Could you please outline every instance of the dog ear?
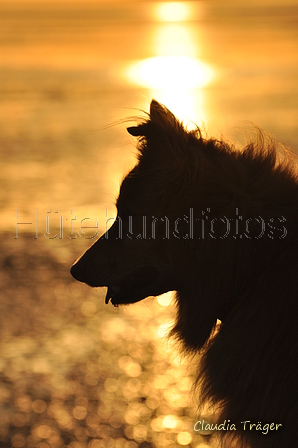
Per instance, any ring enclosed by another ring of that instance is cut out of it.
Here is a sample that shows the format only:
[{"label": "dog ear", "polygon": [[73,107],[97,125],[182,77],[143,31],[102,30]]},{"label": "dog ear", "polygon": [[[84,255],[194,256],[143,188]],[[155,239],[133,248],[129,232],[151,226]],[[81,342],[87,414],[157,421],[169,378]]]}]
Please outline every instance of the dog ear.
[{"label": "dog ear", "polygon": [[127,129],[128,133],[135,137],[146,136],[146,137],[152,133],[152,131],[156,131],[161,129],[164,131],[169,131],[176,130],[180,127],[183,128],[179,121],[176,118],[173,113],[164,106],[159,103],[153,99],[150,105],[150,120],[147,121],[137,126],[129,127]]},{"label": "dog ear", "polygon": [[144,130],[144,125],[140,125],[138,126],[128,127],[127,130],[129,134],[135,137],[143,136],[145,135]]},{"label": "dog ear", "polygon": [[154,99],[151,101],[150,108],[150,117],[152,121],[162,121],[167,112],[170,112],[165,107],[155,100]]},{"label": "dog ear", "polygon": [[175,127],[178,122],[178,121],[172,112],[164,106],[153,99],[151,102],[150,107],[150,116],[151,122],[156,123],[157,123],[162,126],[168,127],[168,126],[172,127],[174,126]]}]

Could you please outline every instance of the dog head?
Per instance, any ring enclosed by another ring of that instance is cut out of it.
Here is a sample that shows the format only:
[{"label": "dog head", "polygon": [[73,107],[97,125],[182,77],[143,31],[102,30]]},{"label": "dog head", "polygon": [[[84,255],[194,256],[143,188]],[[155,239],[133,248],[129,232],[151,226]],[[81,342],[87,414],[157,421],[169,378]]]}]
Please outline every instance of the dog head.
[{"label": "dog head", "polygon": [[174,205],[180,195],[179,186],[176,181],[180,168],[178,160],[171,163],[176,150],[172,145],[179,147],[179,143],[175,140],[180,133],[181,142],[188,135],[172,114],[154,100],[151,105],[149,120],[137,126],[128,128],[129,134],[139,137],[139,146],[138,163],[130,173],[123,180],[116,203],[117,211],[117,216],[113,226],[75,262],[71,269],[73,277],[94,287],[107,286],[106,304],[110,300],[115,305],[133,303],[141,300],[149,296],[156,296],[168,291],[177,289],[179,285],[174,266],[174,249],[169,238],[171,213],[175,210],[175,218],[185,208],[183,203],[178,211]]},{"label": "dog head", "polygon": [[[260,182],[272,173],[273,156],[254,156],[250,146],[240,154],[224,142],[211,139],[204,139],[199,129],[188,132],[169,110],[152,100],[149,118],[137,126],[127,128],[130,134],[138,138],[138,163],[123,180],[116,203],[117,217],[111,228],[81,256],[71,268],[71,274],[78,280],[96,287],[107,286],[106,304],[110,301],[115,305],[132,303],[173,290],[177,291],[178,316],[175,331],[193,348],[200,346],[207,340],[217,319],[223,320],[235,302],[237,296],[241,295],[258,276],[261,267],[268,263],[276,246],[271,238],[260,238],[263,224],[260,220],[260,212],[265,219],[262,201],[257,200],[258,193],[263,191]],[[269,242],[270,250],[262,251],[261,246]],[[257,191],[250,180],[257,179]],[[249,234],[247,228],[249,222]]]}]

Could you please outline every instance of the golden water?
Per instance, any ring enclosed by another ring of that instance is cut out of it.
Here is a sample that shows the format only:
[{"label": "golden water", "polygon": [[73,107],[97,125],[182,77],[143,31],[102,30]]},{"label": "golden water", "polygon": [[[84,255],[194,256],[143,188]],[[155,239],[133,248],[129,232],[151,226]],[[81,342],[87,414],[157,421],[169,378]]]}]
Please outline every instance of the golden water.
[{"label": "golden water", "polygon": [[[171,323],[174,313],[167,297],[142,303],[125,311],[104,306],[104,291],[93,291],[73,281],[68,272],[71,263],[105,227],[106,220],[114,217],[114,200],[123,175],[134,163],[134,141],[126,132],[123,120],[147,111],[152,97],[164,103],[191,127],[195,122],[218,136],[238,137],[245,120],[254,122],[297,151],[298,118],[298,8],[295,0],[175,2],[109,1],[10,1],[0,1],[0,154],[1,158],[0,191],[1,284],[0,301],[1,340],[0,379],[0,445],[13,447],[134,448],[140,445],[162,447],[190,446],[200,448],[210,446],[192,429],[197,417],[194,402],[189,392],[193,373],[161,336]],[[93,228],[81,232],[82,221]]]}]

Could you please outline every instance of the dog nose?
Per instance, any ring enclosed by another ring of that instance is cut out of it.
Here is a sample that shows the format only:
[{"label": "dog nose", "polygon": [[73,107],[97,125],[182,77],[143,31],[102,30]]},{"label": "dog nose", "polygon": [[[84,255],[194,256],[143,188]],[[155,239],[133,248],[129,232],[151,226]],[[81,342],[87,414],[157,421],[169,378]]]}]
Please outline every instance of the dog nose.
[{"label": "dog nose", "polygon": [[84,275],[84,270],[78,265],[80,264],[76,262],[71,268],[70,271],[71,275],[77,280],[83,282],[85,281],[83,279]]}]

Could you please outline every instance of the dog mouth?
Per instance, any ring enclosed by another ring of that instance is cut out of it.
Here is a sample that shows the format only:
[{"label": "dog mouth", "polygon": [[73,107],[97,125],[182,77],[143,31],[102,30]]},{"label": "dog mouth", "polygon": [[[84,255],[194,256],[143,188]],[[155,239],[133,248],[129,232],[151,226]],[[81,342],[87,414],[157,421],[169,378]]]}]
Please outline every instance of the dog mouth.
[{"label": "dog mouth", "polygon": [[142,300],[149,296],[154,296],[159,295],[165,292],[160,280],[160,277],[157,269],[153,267],[151,268],[145,267],[147,268],[140,269],[126,279],[118,282],[111,283],[108,287],[105,299],[105,304],[109,304],[109,300],[115,306],[126,304],[134,303]]},{"label": "dog mouth", "polygon": [[105,304],[108,304],[111,299],[112,304],[113,302],[113,300],[116,295],[120,292],[121,288],[120,286],[116,285],[110,285],[112,286],[108,286],[107,293],[105,299]]}]

